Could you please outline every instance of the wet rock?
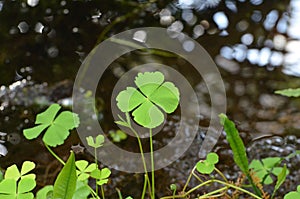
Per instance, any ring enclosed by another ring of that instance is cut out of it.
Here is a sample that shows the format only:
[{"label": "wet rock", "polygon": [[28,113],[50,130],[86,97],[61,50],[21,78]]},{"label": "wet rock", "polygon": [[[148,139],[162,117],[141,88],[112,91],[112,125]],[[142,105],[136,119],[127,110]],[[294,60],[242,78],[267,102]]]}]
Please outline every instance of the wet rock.
[{"label": "wet rock", "polygon": [[7,148],[3,145],[1,143],[0,146],[0,156],[6,156],[8,152]]},{"label": "wet rock", "polygon": [[275,121],[266,121],[262,122],[257,122],[255,125],[255,130],[261,134],[268,135],[268,134],[275,135],[280,135],[284,133],[285,129],[283,125]]},{"label": "wet rock", "polygon": [[282,97],[277,95],[267,94],[261,94],[259,98],[259,103],[260,103],[262,107],[267,108],[279,108],[285,103],[285,99]]}]

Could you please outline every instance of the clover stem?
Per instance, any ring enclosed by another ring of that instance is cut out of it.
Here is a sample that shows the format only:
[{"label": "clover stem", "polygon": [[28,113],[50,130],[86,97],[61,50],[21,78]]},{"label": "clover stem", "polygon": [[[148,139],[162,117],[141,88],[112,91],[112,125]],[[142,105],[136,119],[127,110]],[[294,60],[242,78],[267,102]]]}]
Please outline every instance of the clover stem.
[{"label": "clover stem", "polygon": [[151,163],[151,173],[152,189],[152,198],[154,199],[155,197],[155,175],[154,173],[155,169],[154,162],[153,147],[153,141],[152,130],[150,127],[149,131],[150,141],[150,147]]},{"label": "clover stem", "polygon": [[204,182],[197,174],[193,172],[193,174],[192,174],[199,182],[203,183]]},{"label": "clover stem", "polygon": [[95,192],[89,185],[86,185],[86,188],[87,186],[93,196],[93,199],[95,195],[96,199],[100,199],[100,198]]},{"label": "clover stem", "polygon": [[123,199],[120,189],[116,188],[116,189],[119,199]]},{"label": "clover stem", "polygon": [[137,132],[130,126],[129,125],[130,130],[134,133],[138,141],[138,143],[140,151],[142,161],[144,169],[145,175],[147,176],[146,180],[147,178],[147,182],[150,187],[149,188],[149,192],[150,196],[152,195],[151,190],[151,185],[149,180],[148,173],[145,160],[143,149],[141,141],[139,136]]},{"label": "clover stem", "polygon": [[[93,160],[95,160],[96,168],[98,168],[98,164],[97,155],[97,149],[98,148],[94,147],[94,155],[95,159]],[[98,186],[97,181],[95,187],[96,193],[98,196]]]},{"label": "clover stem", "polygon": [[214,170],[222,177],[225,182],[229,182],[228,181],[227,179],[221,171],[215,167]]},{"label": "clover stem", "polygon": [[[105,196],[103,186],[102,185],[100,186],[101,188],[102,199],[105,199]],[[96,182],[96,184],[97,184],[97,183]]]},{"label": "clover stem", "polygon": [[65,165],[65,163],[59,156],[55,155],[57,154],[53,151],[52,150],[44,141],[44,144],[48,151],[62,164]]},{"label": "clover stem", "polygon": [[[224,191],[225,191],[229,188],[225,186],[226,187],[223,187],[219,189],[213,191],[203,195],[199,197],[198,198],[198,199],[205,198],[212,198],[216,197],[216,198],[221,196],[225,194],[224,193],[223,190]],[[221,194],[215,195],[213,194],[217,194],[215,193],[220,193]],[[221,193],[219,192],[223,192],[223,193]]]},{"label": "clover stem", "polygon": [[[183,198],[187,196],[193,192],[201,187],[202,187],[208,184],[216,182],[217,183],[225,185],[225,186],[227,190],[229,186],[230,187],[234,189],[238,190],[247,194],[253,197],[254,198],[258,199],[262,199],[261,197],[254,194],[244,189],[229,183],[220,180],[214,179],[210,179],[212,180],[205,181],[205,182],[198,185],[194,187],[188,191],[183,194],[179,195],[171,196],[166,196],[159,199],[163,199],[179,198]],[[221,191],[222,188],[221,188],[217,191]],[[212,192],[208,193],[206,194],[212,194],[210,193]]]},{"label": "clover stem", "polygon": [[194,172],[196,167],[194,167],[190,173],[190,174],[186,182],[182,191],[185,192],[186,189],[189,183]]},{"label": "clover stem", "polygon": [[129,113],[128,112],[124,113],[126,114],[126,120],[128,121],[126,121],[128,125],[128,128],[133,132],[136,137],[137,138],[140,152],[143,165],[145,174],[146,176],[145,180],[147,180],[147,183],[149,187],[148,186],[149,192],[150,197],[152,195],[151,192],[151,186],[148,175],[147,168],[144,155],[142,144],[140,138],[138,134],[135,130],[135,129],[132,128],[129,117]]},{"label": "clover stem", "polygon": [[143,191],[142,192],[141,199],[144,199],[146,191],[147,185],[147,181],[148,175],[146,174],[144,174],[144,182]]}]

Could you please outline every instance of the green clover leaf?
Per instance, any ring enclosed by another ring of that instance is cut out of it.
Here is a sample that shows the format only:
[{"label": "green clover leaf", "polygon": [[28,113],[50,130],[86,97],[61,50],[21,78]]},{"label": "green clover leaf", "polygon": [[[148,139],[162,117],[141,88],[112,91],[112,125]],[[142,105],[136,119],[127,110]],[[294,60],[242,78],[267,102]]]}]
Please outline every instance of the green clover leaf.
[{"label": "green clover leaf", "polygon": [[[281,158],[277,157],[271,157],[263,159],[261,161],[259,160],[253,160],[249,166],[250,169],[251,167],[256,174],[256,176],[260,178],[262,183],[267,185],[273,183],[273,178],[272,180],[271,174],[277,176],[281,173],[283,168],[278,166],[277,165],[281,162]],[[288,173],[289,173],[288,169],[287,172]]]},{"label": "green clover leaf", "polygon": [[4,179],[0,184],[0,198],[3,199],[33,199],[34,197],[33,193],[30,192],[35,188],[36,184],[35,179],[29,178],[22,178],[18,181],[14,179]]},{"label": "green clover leaf", "polygon": [[211,174],[215,168],[215,164],[217,164],[219,160],[219,158],[217,154],[215,153],[209,153],[206,158],[207,159],[203,161],[199,161],[196,166],[197,171],[203,174]]},{"label": "green clover leaf", "polygon": [[114,142],[121,142],[123,140],[127,139],[127,134],[120,130],[116,130],[116,131],[111,130],[110,132],[109,130],[109,134],[113,141]]},{"label": "green clover leaf", "polygon": [[38,191],[36,195],[36,199],[50,199],[50,198],[52,199],[53,197],[53,185],[48,185],[44,187]]},{"label": "green clover leaf", "polygon": [[22,165],[21,170],[20,172],[15,164],[7,168],[4,177],[6,179],[13,179],[17,181],[18,180],[21,178],[28,178],[35,179],[36,175],[34,174],[27,174],[35,168],[35,163],[29,161],[25,161]]},{"label": "green clover leaf", "polygon": [[98,168],[96,169],[93,171],[92,171],[90,175],[91,175],[91,177],[95,178],[97,182],[98,185],[102,185],[107,183],[108,181],[108,177],[110,176],[111,172],[108,168],[104,168],[100,170]]},{"label": "green clover leaf", "polygon": [[27,174],[35,168],[35,163],[29,161],[25,161],[22,165],[21,170],[20,172],[16,165],[13,165],[7,168],[5,173],[4,178],[0,183],[0,198],[3,199],[33,199],[34,197],[33,193],[30,192],[35,188],[36,184],[35,180],[36,176],[35,174]]},{"label": "green clover leaf", "polygon": [[69,131],[74,128],[78,127],[79,123],[79,119],[78,115],[69,111],[64,111],[57,115],[58,111],[62,108],[59,104],[52,104],[48,109],[41,113],[37,115],[35,123],[37,126],[30,128],[24,130],[23,132],[24,136],[28,139],[33,139],[37,137],[46,129],[47,129],[43,137],[43,141],[48,145],[54,147],[63,144],[65,139],[69,136],[70,132]]},{"label": "green clover leaf", "polygon": [[120,92],[116,99],[118,108],[123,112],[128,112],[133,111],[132,115],[133,115],[135,121],[142,126],[148,128],[154,128],[162,124],[165,118],[164,117],[163,111],[167,113],[171,113],[175,111],[179,103],[179,91],[177,87],[171,82],[164,82],[164,75],[160,72],[147,72],[143,73],[139,73],[135,79],[135,83],[138,89],[131,87],[127,87],[126,90]]},{"label": "green clover leaf", "polygon": [[89,178],[90,177],[90,173],[96,169],[97,169],[97,165],[94,163],[93,163],[89,165],[88,161],[84,160],[79,160],[75,162],[75,164],[78,169],[77,171],[76,169],[77,176],[78,176],[77,180],[82,181],[83,181]]},{"label": "green clover leaf", "polygon": [[294,191],[290,192],[284,196],[284,199],[296,199],[300,198],[300,185],[297,186],[297,191]]},{"label": "green clover leaf", "polygon": [[91,136],[86,137],[86,138],[88,145],[94,148],[98,148],[102,146],[103,146],[104,140],[105,139],[104,136],[99,134],[100,135],[97,135],[95,139]]}]

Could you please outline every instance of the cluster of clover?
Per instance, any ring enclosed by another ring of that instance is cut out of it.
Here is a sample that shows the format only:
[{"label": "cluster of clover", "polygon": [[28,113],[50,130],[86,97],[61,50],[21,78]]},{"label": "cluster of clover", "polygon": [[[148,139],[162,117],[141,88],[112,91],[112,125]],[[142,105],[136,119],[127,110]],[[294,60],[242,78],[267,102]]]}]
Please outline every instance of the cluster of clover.
[{"label": "cluster of clover", "polygon": [[[104,199],[105,195],[103,186],[108,183],[111,172],[109,168],[100,168],[97,158],[96,152],[103,144],[105,140],[103,135],[85,137],[88,145],[94,148],[95,162],[90,163],[85,160],[75,160],[75,156],[72,150],[66,163],[50,148],[63,144],[69,135],[71,130],[79,126],[80,121],[78,115],[69,111],[60,112],[61,106],[57,104],[53,104],[43,112],[37,115],[35,122],[36,126],[23,131],[25,137],[29,140],[35,139],[44,131],[42,139],[46,148],[63,166],[53,185],[48,185],[37,191],[36,197],[33,192],[36,186],[36,175],[30,172],[35,168],[35,162],[25,161],[20,169],[15,165],[8,167],[4,174],[0,174],[0,195],[1,199],[84,199],[91,198]],[[212,152],[207,155],[206,159],[198,162],[187,176],[187,180],[182,190],[178,190],[175,184],[170,184],[171,194],[160,199],[187,198],[201,189],[204,194],[196,194],[198,198],[237,198],[242,194],[258,199],[274,198],[278,189],[284,182],[289,171],[283,160],[288,160],[300,153],[299,150],[286,157],[271,157],[260,160],[253,160],[249,163],[244,144],[234,123],[228,119],[225,114],[220,114],[220,120],[226,134],[226,138],[233,152],[234,161],[243,174],[234,182],[229,181],[216,166],[219,160],[218,154]],[[140,195],[142,199],[147,195],[152,199],[155,199],[155,179],[153,150],[152,129],[162,124],[165,120],[163,111],[169,114],[176,110],[180,99],[179,89],[171,82],[165,82],[164,75],[159,72],[138,73],[135,79],[136,88],[128,87],[118,95],[116,99],[118,108],[124,113],[125,117],[119,116],[120,120],[115,123],[129,129],[134,133],[138,141],[141,157],[144,167],[144,185]],[[130,113],[135,122],[141,126],[149,129],[149,136],[151,160],[151,173],[149,178],[141,140],[136,130],[132,127]],[[125,132],[118,131],[109,133],[113,141],[118,142],[127,138]],[[286,96],[300,96],[300,89],[288,89],[276,92]],[[300,185],[296,190],[285,195],[283,199],[291,199],[300,198]],[[264,185],[274,184],[273,193],[264,192]],[[193,177],[200,183],[198,185],[188,189],[189,183]],[[219,188],[212,191],[205,191],[206,186],[218,184]],[[94,179],[95,186],[90,186],[90,179]],[[117,189],[119,199],[123,198],[120,190]],[[126,199],[133,198],[127,195]]]}]

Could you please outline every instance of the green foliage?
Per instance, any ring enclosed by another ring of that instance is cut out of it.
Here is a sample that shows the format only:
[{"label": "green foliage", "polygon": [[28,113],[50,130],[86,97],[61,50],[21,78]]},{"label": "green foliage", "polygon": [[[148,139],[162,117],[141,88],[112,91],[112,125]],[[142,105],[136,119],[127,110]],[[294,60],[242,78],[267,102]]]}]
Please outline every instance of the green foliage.
[{"label": "green foliage", "polygon": [[300,88],[294,89],[288,88],[290,89],[278,90],[274,92],[277,94],[278,94],[289,97],[300,97]]},{"label": "green foliage", "polygon": [[36,199],[52,199],[53,197],[53,185],[48,185],[44,187],[38,191],[36,195]]},{"label": "green foliage", "polygon": [[230,147],[233,152],[234,160],[237,165],[241,170],[247,177],[250,182],[251,185],[257,195],[260,196],[262,195],[261,191],[253,181],[253,180],[250,174],[248,158],[246,153],[246,149],[237,129],[236,128],[234,123],[230,120],[229,120],[225,114],[220,114],[219,117],[220,117],[220,121],[223,126],[226,133],[226,138],[229,143]]},{"label": "green foliage", "polygon": [[4,176],[5,179],[13,179],[17,181],[18,179],[23,178],[28,178],[35,179],[36,175],[34,174],[28,174],[28,172],[32,171],[35,167],[35,163],[28,161],[26,161],[22,164],[21,171],[19,171],[16,165],[13,165],[7,168],[7,169]]},{"label": "green foliage", "polygon": [[[276,175],[274,176],[279,176],[279,175],[282,171],[283,167],[277,166],[281,163],[282,159],[278,157],[268,157],[270,158],[265,158],[261,160],[253,160],[249,166],[250,169],[251,167],[256,174],[257,178],[258,176],[261,180],[261,183],[266,184],[272,184],[273,182],[273,178],[272,180],[271,174]],[[287,173],[289,172],[287,169]]]},{"label": "green foliage", "polygon": [[78,181],[83,181],[89,178],[90,177],[90,173],[95,170],[97,169],[97,167],[96,163],[93,163],[89,165],[89,163],[85,160],[79,160],[75,162],[75,164],[78,169],[79,170],[76,170],[77,175],[78,177]]},{"label": "green foliage", "polygon": [[300,198],[300,185],[298,185],[297,190],[298,191],[294,191],[290,192],[284,196],[284,199],[296,199]]},{"label": "green foliage", "polygon": [[[90,190],[87,183],[89,182],[87,180],[81,181],[77,180],[76,185],[76,190],[72,198],[73,199],[87,199],[87,198],[90,194]],[[49,185],[42,188],[42,189],[37,192],[36,199],[53,199],[53,186],[51,185]]]},{"label": "green foliage", "polygon": [[278,175],[277,177],[277,181],[273,192],[272,197],[273,198],[276,192],[284,182],[286,179],[286,177],[288,173],[288,171],[286,167],[286,165],[285,163],[281,171]]},{"label": "green foliage", "polygon": [[91,175],[91,177],[96,179],[98,185],[102,185],[107,183],[109,179],[108,179],[111,174],[111,173],[110,169],[106,168],[101,169],[101,170],[97,168],[96,170],[92,171],[90,175]]},{"label": "green foliage", "polygon": [[4,178],[2,171],[0,171],[0,183]]},{"label": "green foliage", "polygon": [[248,160],[245,147],[243,142],[240,136],[239,137],[239,133],[235,126],[235,125],[233,122],[229,120],[225,114],[220,114],[219,116],[221,120],[221,123],[224,127],[224,129],[226,133],[226,138],[229,143],[231,148],[233,152],[234,158],[235,163],[236,163],[244,174],[248,175],[249,173],[249,167]]},{"label": "green foliage", "polygon": [[176,191],[177,189],[177,188],[176,184],[172,184],[171,183],[170,188],[172,191]]},{"label": "green foliage", "polygon": [[121,142],[123,140],[127,139],[127,134],[125,133],[121,130],[113,131],[112,129],[110,132],[109,130],[109,134],[113,141],[114,142]]},{"label": "green foliage", "polygon": [[86,137],[86,138],[88,145],[94,148],[98,148],[102,146],[104,142],[104,136],[99,134],[100,135],[97,135],[95,139],[91,136]]},{"label": "green foliage", "polygon": [[63,144],[65,139],[69,136],[70,132],[69,131],[74,128],[78,127],[79,123],[79,119],[78,115],[69,111],[64,111],[57,115],[58,111],[62,108],[59,104],[52,104],[48,109],[41,113],[37,115],[35,123],[37,126],[30,128],[24,130],[23,133],[26,138],[30,140],[36,138],[45,130],[46,131],[43,137],[43,141],[48,145],[54,147]]},{"label": "green foliage", "polygon": [[203,174],[210,174],[214,171],[215,167],[215,164],[217,164],[219,160],[219,158],[217,154],[215,153],[209,153],[204,161],[199,161],[196,165],[196,167],[197,171]]},{"label": "green foliage", "polygon": [[73,196],[76,188],[76,184],[77,178],[76,174],[75,157],[73,152],[71,152],[71,154],[68,160],[59,174],[54,184],[53,191],[53,196],[54,198],[65,199],[72,199]]},{"label": "green foliage", "polygon": [[76,185],[76,190],[72,198],[73,199],[87,199],[87,198],[90,194],[90,190],[88,185],[88,181],[86,179],[85,181],[81,181],[77,180]]},{"label": "green foliage", "polygon": [[128,112],[133,111],[132,115],[133,115],[135,121],[142,126],[148,128],[154,128],[162,124],[164,120],[164,116],[162,111],[159,109],[161,109],[167,113],[171,113],[175,111],[179,103],[179,90],[173,83],[169,82],[164,82],[164,75],[159,72],[147,72],[143,73],[139,73],[135,79],[135,83],[138,89],[131,87],[127,87],[127,89],[119,93],[116,99],[118,108],[123,112]]},{"label": "green foliage", "polygon": [[11,165],[13,166],[8,167],[5,173],[4,178],[0,183],[0,198],[3,199],[33,199],[34,197],[33,193],[31,191],[35,188],[36,184],[35,179],[35,174],[27,174],[35,168],[35,164],[33,162],[25,161],[22,166],[21,171],[19,171],[16,165]]}]

